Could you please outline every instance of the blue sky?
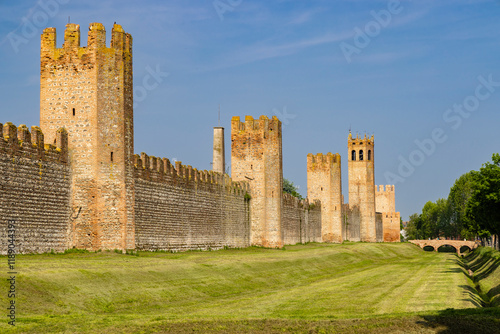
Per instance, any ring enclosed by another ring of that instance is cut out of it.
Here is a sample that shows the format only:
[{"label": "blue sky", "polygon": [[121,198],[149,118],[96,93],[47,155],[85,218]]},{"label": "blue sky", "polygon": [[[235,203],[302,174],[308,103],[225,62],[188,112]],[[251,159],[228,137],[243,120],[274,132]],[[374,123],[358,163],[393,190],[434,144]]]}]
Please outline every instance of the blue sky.
[{"label": "blue sky", "polygon": [[[396,205],[405,220],[414,212],[419,212],[426,201],[446,197],[456,178],[490,160],[492,153],[500,151],[499,121],[500,91],[500,1],[406,1],[320,0],[314,1],[278,0],[274,1],[250,0],[79,1],[69,0],[12,1],[0,0],[0,123],[39,125],[39,57],[40,35],[44,27],[57,27],[59,48],[68,18],[81,26],[83,46],[89,22],[102,22],[106,27],[108,36],[115,21],[133,36],[134,68],[134,83],[137,93],[134,113],[135,131],[135,151],[182,161],[199,169],[211,169],[212,127],[217,125],[217,110],[221,105],[221,125],[226,128],[226,152],[230,153],[230,121],[232,116],[278,115],[283,122],[284,176],[300,186],[300,192],[306,196],[306,153],[341,153],[343,161],[343,191],[347,200],[347,138],[350,127],[354,133],[375,135],[375,184],[396,184]],[[161,72],[157,87],[144,93],[142,82],[152,70]]]}]

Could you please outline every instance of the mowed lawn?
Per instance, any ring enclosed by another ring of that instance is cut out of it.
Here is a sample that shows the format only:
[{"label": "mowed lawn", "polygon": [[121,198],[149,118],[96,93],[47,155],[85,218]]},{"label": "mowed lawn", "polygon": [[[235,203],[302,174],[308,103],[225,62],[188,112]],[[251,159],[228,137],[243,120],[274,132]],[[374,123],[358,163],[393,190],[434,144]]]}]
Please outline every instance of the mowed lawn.
[{"label": "mowed lawn", "polygon": [[[148,332],[163,323],[208,322],[214,324],[230,321],[262,321],[262,319],[314,321],[412,316],[452,308],[456,309],[475,308],[478,304],[469,287],[471,283],[458,263],[456,254],[425,252],[411,244],[386,244],[346,243],[341,245],[313,244],[288,246],[283,250],[255,248],[179,253],[141,252],[137,256],[108,252],[69,254],[18,255],[17,260],[17,312],[16,331],[37,333],[50,332]],[[0,305],[8,305],[7,295],[8,281],[1,281]],[[0,332],[12,330],[3,315]],[[6,268],[6,257],[2,257]]]}]

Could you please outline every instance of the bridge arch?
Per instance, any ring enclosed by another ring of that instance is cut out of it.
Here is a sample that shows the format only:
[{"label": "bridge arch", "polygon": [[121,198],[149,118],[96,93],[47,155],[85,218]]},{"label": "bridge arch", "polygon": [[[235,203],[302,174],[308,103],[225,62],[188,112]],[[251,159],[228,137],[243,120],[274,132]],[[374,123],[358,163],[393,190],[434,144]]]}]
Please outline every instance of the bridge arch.
[{"label": "bridge arch", "polygon": [[465,245],[462,245],[459,250],[460,253],[462,254],[467,252],[471,252],[472,250],[469,246]]},{"label": "bridge arch", "polygon": [[[447,244],[443,244],[437,247],[437,252],[450,252],[459,253],[459,249],[457,249],[457,247],[453,245]],[[447,249],[453,249],[453,251],[447,251]]]},{"label": "bridge arch", "polygon": [[414,244],[418,246],[423,249],[428,246],[432,247],[436,252],[441,247],[447,245],[453,247],[458,255],[460,255],[463,253],[462,249],[472,250],[478,247],[480,245],[474,241],[458,240],[410,240],[409,242]]}]

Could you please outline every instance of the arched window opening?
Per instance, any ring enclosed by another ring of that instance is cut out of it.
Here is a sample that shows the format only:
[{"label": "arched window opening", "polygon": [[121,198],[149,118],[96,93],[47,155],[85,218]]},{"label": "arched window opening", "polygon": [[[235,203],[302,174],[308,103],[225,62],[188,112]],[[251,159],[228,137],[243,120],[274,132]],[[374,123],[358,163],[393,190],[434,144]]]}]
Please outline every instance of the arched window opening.
[{"label": "arched window opening", "polygon": [[351,155],[351,160],[354,161],[356,160],[356,151],[354,150],[352,150]]},{"label": "arched window opening", "polygon": [[370,162],[371,158],[371,150],[369,150],[368,153],[368,159]]},{"label": "arched window opening", "polygon": [[72,108],[72,111],[74,117],[75,115],[75,108]]},{"label": "arched window opening", "polygon": [[359,153],[359,160],[362,161],[363,161],[363,150],[360,150]]}]

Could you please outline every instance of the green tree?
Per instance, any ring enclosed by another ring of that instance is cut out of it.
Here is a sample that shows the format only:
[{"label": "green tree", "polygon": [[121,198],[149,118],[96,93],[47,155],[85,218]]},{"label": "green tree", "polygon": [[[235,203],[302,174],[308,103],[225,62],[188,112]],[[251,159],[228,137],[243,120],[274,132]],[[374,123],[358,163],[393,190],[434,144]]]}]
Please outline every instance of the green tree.
[{"label": "green tree", "polygon": [[438,211],[436,203],[429,201],[424,205],[422,210],[421,219],[422,220],[419,231],[421,232],[424,239],[430,238],[434,238],[438,236],[438,226],[437,222],[438,218]]},{"label": "green tree", "polygon": [[406,233],[406,240],[416,240],[424,238],[421,234],[421,232],[419,236],[419,231],[421,224],[421,218],[419,214],[415,213],[409,217],[409,219],[408,223],[405,229]]},{"label": "green tree", "polygon": [[288,193],[302,200],[303,198],[298,191],[298,187],[294,185],[294,183],[285,178],[283,178],[283,192]]},{"label": "green tree", "polygon": [[450,223],[450,216],[451,214],[449,205],[447,199],[441,199],[436,200],[437,220],[437,237],[441,236],[448,237],[452,237],[452,231]]},{"label": "green tree", "polygon": [[500,234],[500,154],[497,153],[492,155],[492,163],[488,162],[477,172],[473,172],[473,186],[474,190],[467,204],[466,211],[466,216],[469,224],[479,232],[483,229],[496,236],[497,241]]},{"label": "green tree", "polygon": [[421,218],[421,222],[419,230],[419,234],[424,238],[436,238],[442,236],[446,237],[450,235],[450,217],[450,212],[447,200],[445,199],[438,199],[435,203],[430,201],[425,204],[422,210]]},{"label": "green tree", "polygon": [[448,201],[450,213],[450,225],[451,235],[456,238],[458,237],[470,239],[474,238],[475,235],[474,231],[469,230],[465,217],[467,204],[473,192],[473,172],[469,172],[464,174],[457,179],[451,189],[448,197]]}]

